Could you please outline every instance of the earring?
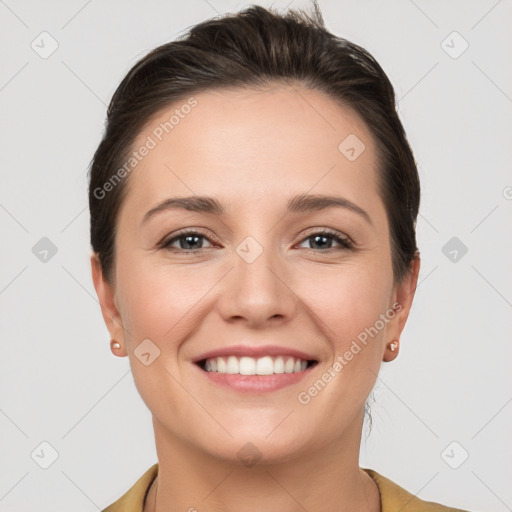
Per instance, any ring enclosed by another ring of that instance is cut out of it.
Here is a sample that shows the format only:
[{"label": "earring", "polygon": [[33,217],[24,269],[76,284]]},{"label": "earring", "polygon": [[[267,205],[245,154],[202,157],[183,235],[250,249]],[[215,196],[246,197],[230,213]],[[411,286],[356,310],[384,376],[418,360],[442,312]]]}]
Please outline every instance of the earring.
[{"label": "earring", "polygon": [[398,344],[398,340],[396,340],[394,341],[389,343],[388,345],[390,350],[393,352],[397,349],[399,342]]},{"label": "earring", "polygon": [[121,348],[121,347],[120,343],[114,340],[111,340],[111,346],[113,349],[117,349]]}]

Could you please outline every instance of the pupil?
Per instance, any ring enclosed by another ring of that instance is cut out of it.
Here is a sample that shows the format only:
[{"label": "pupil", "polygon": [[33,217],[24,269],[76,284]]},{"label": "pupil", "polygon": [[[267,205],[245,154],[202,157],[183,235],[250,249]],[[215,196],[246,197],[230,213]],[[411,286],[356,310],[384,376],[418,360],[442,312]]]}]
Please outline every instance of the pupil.
[{"label": "pupil", "polygon": [[[186,244],[180,244],[182,249],[188,249],[192,247],[183,247],[183,245],[187,245],[187,244],[191,243],[192,245],[198,241],[200,237],[193,235],[188,235],[182,238],[182,242],[184,239],[185,243]],[[189,241],[193,240],[196,242],[191,242]]]},{"label": "pupil", "polygon": [[323,240],[324,242],[324,243],[320,242],[320,247],[322,247],[330,244],[327,242],[326,244],[325,241],[329,239],[329,237],[321,235],[317,235],[313,237],[314,239],[314,243],[318,245],[318,240]]}]

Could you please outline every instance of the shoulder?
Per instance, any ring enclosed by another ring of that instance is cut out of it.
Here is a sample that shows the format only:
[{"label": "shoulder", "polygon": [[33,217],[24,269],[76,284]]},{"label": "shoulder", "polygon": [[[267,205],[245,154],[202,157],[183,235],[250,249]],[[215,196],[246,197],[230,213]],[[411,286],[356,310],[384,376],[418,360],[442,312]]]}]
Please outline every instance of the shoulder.
[{"label": "shoulder", "polygon": [[158,472],[158,464],[154,464],[145,472],[129,490],[116,501],[101,512],[143,512],[143,508],[147,493],[153,481],[156,477]]},{"label": "shoulder", "polygon": [[382,512],[450,512],[470,512],[459,509],[420,499],[392,481],[373,470],[365,468],[361,468],[375,481],[379,490],[381,497],[381,508]]}]

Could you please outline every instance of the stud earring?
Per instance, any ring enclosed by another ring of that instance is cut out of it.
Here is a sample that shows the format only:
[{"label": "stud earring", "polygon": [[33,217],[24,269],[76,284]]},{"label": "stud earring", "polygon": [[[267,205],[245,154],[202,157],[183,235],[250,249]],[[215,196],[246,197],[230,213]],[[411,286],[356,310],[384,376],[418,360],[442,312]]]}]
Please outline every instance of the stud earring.
[{"label": "stud earring", "polygon": [[121,347],[120,343],[114,340],[111,340],[111,346],[113,349],[117,349],[121,348]]},{"label": "stud earring", "polygon": [[398,345],[398,340],[393,341],[388,344],[390,350],[393,352],[397,349]]}]

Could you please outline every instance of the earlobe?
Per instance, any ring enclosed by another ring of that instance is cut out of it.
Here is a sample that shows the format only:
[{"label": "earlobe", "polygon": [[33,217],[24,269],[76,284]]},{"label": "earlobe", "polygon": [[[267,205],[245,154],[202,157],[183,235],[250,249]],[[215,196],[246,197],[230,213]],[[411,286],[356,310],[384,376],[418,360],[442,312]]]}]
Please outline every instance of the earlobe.
[{"label": "earlobe", "polygon": [[[98,254],[93,251],[90,256],[92,277],[94,285],[100,305],[103,318],[112,340],[111,345],[111,350],[115,355],[122,356],[126,355],[124,335],[124,331],[121,316],[114,301],[114,286],[105,279]],[[121,346],[114,345],[114,341]]]},{"label": "earlobe", "polygon": [[420,266],[420,256],[418,251],[412,261],[411,261],[408,274],[403,279],[395,288],[393,299],[393,308],[396,312],[395,316],[388,326],[385,337],[389,340],[384,350],[383,361],[387,362],[392,361],[397,357],[399,350],[399,340],[409,315],[416,289]]},{"label": "earlobe", "polygon": [[113,354],[117,356],[122,357],[127,355],[126,352],[119,342],[113,339],[112,339],[110,343],[110,347]]},{"label": "earlobe", "polygon": [[398,356],[399,350],[399,340],[397,339],[388,343],[384,354],[383,359],[384,362],[388,362],[392,361]]}]

